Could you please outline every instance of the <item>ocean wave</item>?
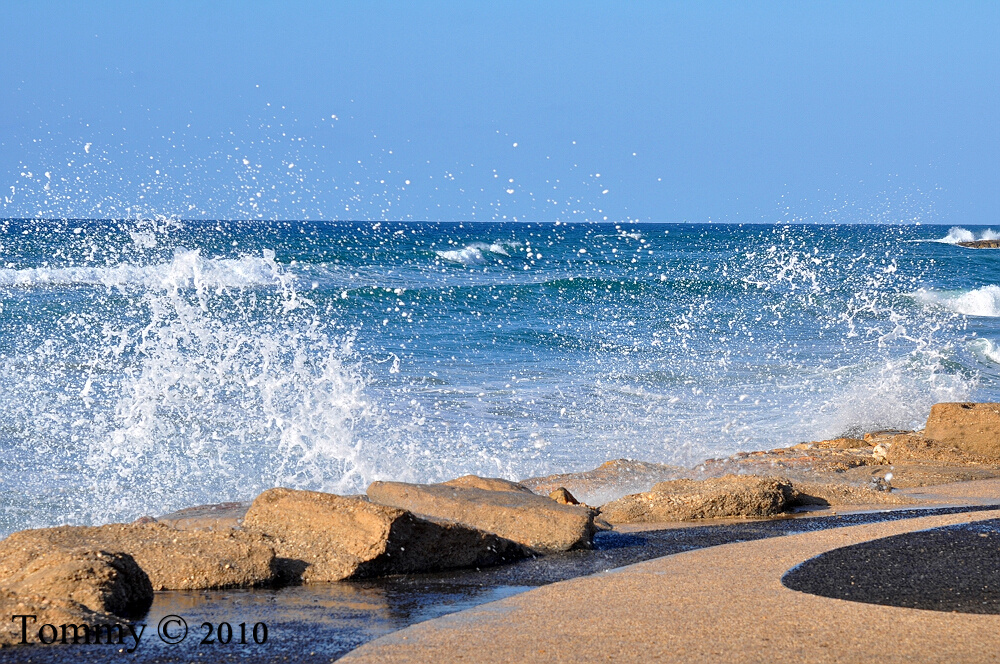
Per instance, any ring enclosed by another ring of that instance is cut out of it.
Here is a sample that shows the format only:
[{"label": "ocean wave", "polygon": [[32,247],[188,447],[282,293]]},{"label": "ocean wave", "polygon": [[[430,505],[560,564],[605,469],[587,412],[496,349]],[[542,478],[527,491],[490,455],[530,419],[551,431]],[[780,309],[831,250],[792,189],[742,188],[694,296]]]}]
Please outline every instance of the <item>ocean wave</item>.
[{"label": "ocean wave", "polygon": [[490,254],[508,257],[511,255],[509,250],[521,246],[517,243],[503,243],[499,242],[491,243],[476,242],[465,246],[460,249],[436,251],[436,255],[443,260],[466,265],[480,264],[486,260],[486,254]]},{"label": "ocean wave", "polygon": [[920,290],[914,296],[916,300],[928,305],[939,306],[963,315],[982,317],[1000,317],[1000,286],[990,284],[977,289],[966,291],[948,291]]},{"label": "ocean wave", "polygon": [[246,256],[237,259],[207,258],[201,255],[200,250],[177,250],[170,262],[147,265],[137,265],[129,263],[98,267],[42,267],[18,269],[0,269],[0,286],[27,288],[50,286],[104,286],[109,288],[140,287],[151,290],[240,288],[267,285],[278,285],[284,279],[271,251],[266,249],[261,257]]},{"label": "ocean wave", "polygon": [[978,338],[970,342],[969,346],[973,352],[981,358],[993,363],[1000,365],[1000,345],[990,339],[982,338]]},{"label": "ocean wave", "polygon": [[977,234],[967,229],[960,227],[951,227],[945,237],[933,241],[949,244],[957,244],[961,242],[970,242],[980,240],[993,240],[1000,239],[1000,233],[996,232],[991,229],[986,229]]}]

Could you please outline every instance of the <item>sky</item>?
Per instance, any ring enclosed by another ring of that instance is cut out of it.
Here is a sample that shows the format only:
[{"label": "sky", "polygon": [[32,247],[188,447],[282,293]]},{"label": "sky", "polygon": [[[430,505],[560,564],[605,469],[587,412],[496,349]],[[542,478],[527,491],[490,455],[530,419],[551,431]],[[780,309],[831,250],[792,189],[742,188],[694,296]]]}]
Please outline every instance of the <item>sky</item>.
[{"label": "sky", "polygon": [[0,36],[0,216],[97,218],[156,215],[190,218],[782,222],[994,224],[1000,159],[1000,4],[949,2],[480,2],[62,2],[35,0],[6,4]]}]

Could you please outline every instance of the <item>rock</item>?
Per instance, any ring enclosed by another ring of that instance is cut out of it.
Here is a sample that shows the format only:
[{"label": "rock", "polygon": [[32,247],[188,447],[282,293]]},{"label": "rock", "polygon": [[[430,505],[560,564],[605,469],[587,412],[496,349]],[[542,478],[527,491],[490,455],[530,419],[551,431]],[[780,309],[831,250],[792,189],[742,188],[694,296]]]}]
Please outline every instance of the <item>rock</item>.
[{"label": "rock", "polygon": [[226,502],[185,508],[157,518],[154,520],[180,530],[195,530],[224,531],[240,527],[243,518],[250,506],[251,502]]},{"label": "rock", "polygon": [[914,432],[894,436],[885,443],[889,447],[888,462],[893,463],[920,461],[929,461],[968,465],[972,464],[983,465],[995,464],[996,460],[988,459],[965,451],[948,442],[929,439],[926,435]]},{"label": "rock", "polygon": [[374,482],[366,492],[372,501],[434,518],[452,521],[516,542],[538,553],[549,553],[590,547],[594,532],[593,512],[583,505],[562,505],[547,497],[524,493],[439,485],[422,485],[394,482]]},{"label": "rock", "polygon": [[160,523],[142,524],[112,524],[98,527],[66,526],[16,532],[0,542],[0,579],[11,577],[34,559],[61,550],[85,548],[129,554],[148,576],[154,590],[180,590],[256,586],[270,584],[274,579],[274,551],[261,535],[239,532],[180,531]]},{"label": "rock", "polygon": [[649,490],[655,483],[682,477],[688,470],[677,466],[624,459],[607,461],[593,470],[575,473],[561,474],[524,480],[520,482],[535,493],[544,496],[560,488],[566,488],[579,500],[587,504],[598,505],[630,493]]},{"label": "rock", "polygon": [[580,505],[579,501],[566,489],[564,487],[560,487],[549,494],[549,498],[561,504],[568,505]]},{"label": "rock", "polygon": [[277,488],[266,491],[256,498],[244,519],[243,528],[266,534],[273,539],[282,578],[289,581],[316,582],[392,574],[433,571],[465,567],[494,565],[521,558],[525,553],[520,546],[496,536],[454,523],[443,523],[418,517],[402,509],[372,503],[363,497],[343,497],[325,493]]},{"label": "rock", "polygon": [[2,585],[20,596],[37,596],[69,599],[95,612],[113,614],[119,616],[139,616],[149,609],[153,599],[153,589],[149,577],[128,553],[112,553],[100,550],[77,549],[71,550],[55,549],[48,553],[28,560],[24,566],[9,573],[2,580]]},{"label": "rock", "polygon": [[885,443],[879,443],[873,447],[872,452],[873,459],[880,464],[888,463],[888,459],[890,446]]},{"label": "rock", "polygon": [[816,442],[813,443],[814,447],[822,449],[855,449],[868,447],[867,443],[862,439],[847,437],[841,437],[839,438]]},{"label": "rock", "polygon": [[525,493],[533,493],[531,490],[522,484],[498,478],[484,478],[473,475],[467,475],[444,482],[443,485],[497,491],[507,491]]},{"label": "rock", "polygon": [[728,475],[722,477],[702,480],[677,480],[659,483],[649,492],[629,495],[600,507],[600,515],[610,523],[663,522],[726,517],[764,518],[780,514],[792,508],[795,494],[791,483],[782,478]]},{"label": "rock", "polygon": [[984,249],[996,249],[1000,248],[1000,240],[992,239],[982,239],[984,240],[979,240],[958,242],[957,245],[965,248]]},{"label": "rock", "polygon": [[38,630],[43,624],[62,625],[66,624],[81,625],[114,624],[123,622],[118,618],[106,613],[92,611],[76,601],[63,597],[49,598],[35,594],[21,594],[5,588],[0,588],[0,644],[0,648],[22,644],[22,630],[21,619],[12,619],[17,615],[36,616],[34,620],[25,617],[25,636],[28,643],[33,644],[38,643]]},{"label": "rock", "polygon": [[795,495],[793,499],[793,505],[847,506],[852,505],[897,505],[914,503],[912,499],[892,492],[887,477],[891,478],[891,473],[884,476],[872,476],[865,486],[859,486],[839,483],[799,482],[794,483]]},{"label": "rock", "polygon": [[924,433],[925,438],[956,447],[965,452],[992,460],[1000,460],[1000,403],[938,403],[933,406],[927,421]]}]

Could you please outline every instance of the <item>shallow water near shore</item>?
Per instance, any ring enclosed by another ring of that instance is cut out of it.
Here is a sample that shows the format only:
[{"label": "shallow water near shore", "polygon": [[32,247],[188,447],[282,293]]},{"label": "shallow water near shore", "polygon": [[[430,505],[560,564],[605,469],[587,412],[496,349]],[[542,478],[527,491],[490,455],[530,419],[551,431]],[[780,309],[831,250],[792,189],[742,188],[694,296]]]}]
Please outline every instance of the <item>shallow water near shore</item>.
[{"label": "shallow water near shore", "polygon": [[1000,400],[1000,251],[962,249],[955,242],[988,235],[988,229],[903,226],[349,222],[190,222],[159,218],[115,221],[0,220],[0,535],[28,527],[130,520],[199,504],[248,499],[275,485],[354,494],[376,479],[439,481],[468,473],[513,479],[584,470],[619,456],[688,466],[710,457],[878,429],[920,427],[934,401]]},{"label": "shallow water near shore", "polygon": [[[204,661],[277,662],[325,662],[339,657],[362,644],[413,624],[503,598],[549,583],[610,570],[657,557],[717,545],[918,516],[988,510],[994,506],[889,511],[728,523],[629,533],[610,532],[597,535],[594,550],[568,552],[494,568],[271,589],[159,592],[147,616],[138,622],[148,626],[135,653],[119,653],[117,649],[132,646],[129,638],[124,646],[84,645],[18,647],[0,651],[4,661],[50,663],[107,661],[109,656],[126,661],[156,663]],[[157,636],[157,625],[168,616],[181,616],[186,620],[190,633],[182,643],[166,645]],[[267,643],[253,644],[252,629],[257,622],[268,625]],[[235,638],[228,644],[218,643],[220,624],[224,622],[234,629]],[[246,645],[239,645],[240,623],[246,623]],[[209,631],[204,623],[211,623],[213,643],[200,643]]]}]

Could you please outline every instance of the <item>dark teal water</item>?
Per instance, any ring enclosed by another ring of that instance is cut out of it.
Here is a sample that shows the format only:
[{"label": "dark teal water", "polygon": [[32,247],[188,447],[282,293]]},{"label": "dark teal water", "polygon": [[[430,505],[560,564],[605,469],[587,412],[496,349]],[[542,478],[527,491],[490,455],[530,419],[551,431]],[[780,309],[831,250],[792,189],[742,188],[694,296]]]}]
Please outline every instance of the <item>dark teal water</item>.
[{"label": "dark teal water", "polygon": [[246,499],[275,484],[353,493],[374,479],[439,480],[470,472],[511,478],[586,469],[618,456],[688,465],[708,457],[881,428],[920,426],[934,401],[1000,399],[1000,251],[963,249],[954,240],[987,235],[986,229],[906,226],[751,226],[648,224],[205,222],[7,220],[0,227],[0,534],[31,525],[128,519],[199,503]]}]

